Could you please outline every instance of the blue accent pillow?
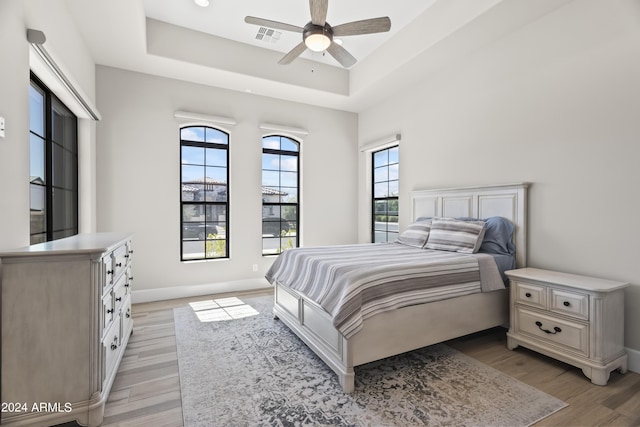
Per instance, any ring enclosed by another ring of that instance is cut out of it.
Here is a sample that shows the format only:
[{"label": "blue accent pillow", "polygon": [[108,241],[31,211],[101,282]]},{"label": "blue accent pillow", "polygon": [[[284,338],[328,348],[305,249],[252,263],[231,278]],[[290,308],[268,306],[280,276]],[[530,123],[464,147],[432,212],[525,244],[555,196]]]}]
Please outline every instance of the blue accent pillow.
[{"label": "blue accent pillow", "polygon": [[[514,225],[506,218],[494,216],[483,220],[486,224],[484,238],[479,250],[479,252],[485,253],[515,255],[515,247],[512,236],[515,229]],[[470,218],[458,218],[456,219],[468,221],[478,219]]]}]

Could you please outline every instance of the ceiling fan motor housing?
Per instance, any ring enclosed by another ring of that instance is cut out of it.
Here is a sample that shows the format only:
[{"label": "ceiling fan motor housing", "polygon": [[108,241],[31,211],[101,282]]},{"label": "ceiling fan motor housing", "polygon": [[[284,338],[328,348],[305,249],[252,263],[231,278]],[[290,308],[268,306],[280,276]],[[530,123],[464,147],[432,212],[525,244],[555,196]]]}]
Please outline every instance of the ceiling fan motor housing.
[{"label": "ceiling fan motor housing", "polygon": [[[333,39],[333,31],[331,27],[328,23],[325,23],[324,26],[316,25],[311,22],[305,25],[303,33],[303,39],[306,45],[312,50],[317,51],[321,51],[326,49],[331,43]],[[316,38],[320,39],[320,43],[316,49],[315,44],[312,40]],[[310,36],[311,38],[308,42],[307,40]]]}]

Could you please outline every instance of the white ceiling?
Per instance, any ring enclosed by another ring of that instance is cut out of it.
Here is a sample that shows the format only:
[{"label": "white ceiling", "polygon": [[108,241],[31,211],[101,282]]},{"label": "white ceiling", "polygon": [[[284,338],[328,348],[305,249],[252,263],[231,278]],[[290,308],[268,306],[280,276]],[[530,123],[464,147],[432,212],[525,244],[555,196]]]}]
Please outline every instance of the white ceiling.
[{"label": "white ceiling", "polygon": [[[275,1],[253,0],[210,0],[208,7],[199,7],[191,0],[144,0],[144,10],[147,17],[236,41],[280,52],[284,54],[302,41],[302,34],[276,30],[279,37],[264,41],[255,40],[259,26],[246,24],[243,19],[248,15],[303,27],[310,21],[309,1],[305,0],[279,0]],[[342,38],[344,47],[360,61],[395,34],[414,18],[426,10],[436,0],[405,0],[393,2],[388,0],[329,0],[327,22],[334,26],[348,22],[385,16],[389,16],[392,22],[391,32]],[[307,51],[301,57],[335,66],[340,66],[331,56]]]},{"label": "white ceiling", "polygon": [[308,52],[288,65],[276,64],[282,56],[302,40],[300,34],[283,32],[276,44],[254,40],[259,27],[243,22],[247,15],[303,26],[311,19],[307,0],[210,0],[210,6],[203,9],[190,0],[63,0],[96,64],[109,66],[234,90],[349,111],[360,112],[388,96],[438,72],[461,56],[466,55],[560,6],[569,0],[400,0],[329,0],[327,20],[333,26],[357,20],[389,16],[393,25],[388,33],[343,37],[343,46],[359,60],[352,68],[344,69],[329,55]]}]

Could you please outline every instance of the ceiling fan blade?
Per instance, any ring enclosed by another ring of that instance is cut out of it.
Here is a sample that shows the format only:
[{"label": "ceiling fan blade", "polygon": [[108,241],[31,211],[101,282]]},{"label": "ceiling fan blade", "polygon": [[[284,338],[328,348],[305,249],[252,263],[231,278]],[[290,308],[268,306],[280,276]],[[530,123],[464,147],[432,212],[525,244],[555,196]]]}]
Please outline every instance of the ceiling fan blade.
[{"label": "ceiling fan blade", "polygon": [[378,18],[368,19],[343,24],[332,27],[333,31],[333,35],[337,37],[346,36],[366,34],[385,32],[389,31],[391,27],[391,22],[389,17],[382,17]]},{"label": "ceiling fan blade", "polygon": [[328,7],[328,0],[309,0],[310,10],[311,16],[311,20],[314,25],[324,26],[326,22],[326,19]]},{"label": "ceiling fan blade", "polygon": [[348,51],[338,44],[333,41],[327,50],[343,67],[348,68],[355,64],[357,62],[356,58],[351,55]]},{"label": "ceiling fan blade", "polygon": [[263,26],[275,29],[279,29],[281,30],[301,33],[305,30],[301,27],[297,26],[276,21],[250,16],[246,16],[244,20],[246,23]]},{"label": "ceiling fan blade", "polygon": [[299,56],[305,51],[307,47],[303,41],[286,54],[278,63],[282,65],[286,65],[290,63]]}]

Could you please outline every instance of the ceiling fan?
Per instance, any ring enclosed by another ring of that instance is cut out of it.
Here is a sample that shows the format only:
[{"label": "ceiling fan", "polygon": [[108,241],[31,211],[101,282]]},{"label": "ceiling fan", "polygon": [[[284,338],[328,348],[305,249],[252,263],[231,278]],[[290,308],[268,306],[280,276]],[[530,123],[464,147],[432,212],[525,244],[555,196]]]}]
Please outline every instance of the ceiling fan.
[{"label": "ceiling fan", "polygon": [[385,32],[390,30],[391,22],[389,17],[383,17],[350,22],[333,27],[326,22],[328,6],[328,0],[309,0],[311,16],[311,21],[303,27],[251,16],[245,16],[245,23],[258,25],[281,30],[302,33],[303,41],[286,54],[278,63],[284,65],[290,63],[304,52],[307,48],[316,52],[327,51],[345,68],[351,67],[357,62],[356,58],[340,45],[334,41],[334,37],[338,37]]}]

